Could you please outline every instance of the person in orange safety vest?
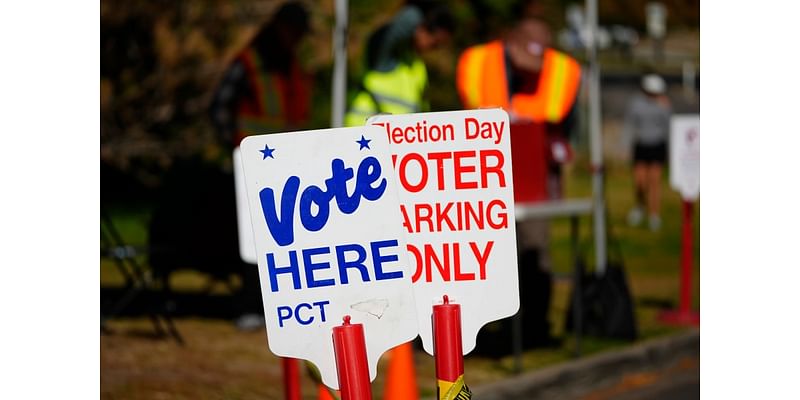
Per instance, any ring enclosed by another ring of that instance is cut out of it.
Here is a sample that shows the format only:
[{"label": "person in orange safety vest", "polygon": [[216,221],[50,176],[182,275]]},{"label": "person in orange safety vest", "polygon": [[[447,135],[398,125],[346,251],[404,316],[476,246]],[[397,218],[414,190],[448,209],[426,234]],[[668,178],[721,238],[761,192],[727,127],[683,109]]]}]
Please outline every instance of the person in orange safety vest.
[{"label": "person in orange safety vest", "polygon": [[[306,129],[309,121],[311,96],[311,76],[302,70],[298,62],[297,51],[302,41],[310,31],[310,14],[303,2],[289,1],[280,5],[271,18],[259,31],[246,47],[237,54],[229,66],[215,92],[210,109],[210,117],[217,133],[218,142],[221,147],[218,158],[229,184],[224,190],[230,191],[229,207],[219,206],[213,213],[229,212],[234,236],[236,232],[236,220],[233,193],[232,152],[246,136]],[[248,266],[243,268],[241,300],[237,301],[240,316],[235,322],[241,330],[261,329],[265,323],[257,268]],[[238,255],[238,247],[234,247],[234,252]]]},{"label": "person in orange safety vest", "polygon": [[310,87],[311,77],[300,68],[296,53],[300,43],[310,30],[308,10],[299,2],[288,2],[279,8],[270,21],[261,29],[247,46],[233,60],[215,93],[211,106],[211,117],[220,138],[232,150],[247,135],[262,134],[299,130],[307,124],[310,112]]},{"label": "person in orange safety vest", "polygon": [[[520,22],[505,41],[498,40],[468,48],[460,57],[457,69],[457,88],[464,107],[473,108],[503,107],[509,114],[514,125],[529,125],[526,130],[534,131],[540,138],[546,139],[545,156],[550,162],[548,166],[550,178],[545,192],[527,194],[532,185],[515,183],[515,191],[519,191],[523,196],[517,196],[517,201],[534,201],[560,197],[561,193],[559,181],[552,178],[558,175],[559,164],[565,160],[568,147],[564,139],[574,124],[574,113],[581,73],[580,66],[573,58],[550,47],[550,31],[545,22],[529,16]],[[519,157],[520,161],[530,156],[529,149],[524,146],[515,146],[514,152],[527,157]],[[530,175],[520,173],[520,177]]]},{"label": "person in orange safety vest", "polygon": [[[467,48],[459,57],[456,74],[457,90],[465,109],[501,107],[509,113],[511,121],[513,182],[516,202],[533,202],[561,198],[560,164],[567,161],[572,153],[566,139],[574,124],[576,111],[576,100],[580,86],[581,68],[573,58],[551,47],[551,34],[547,23],[535,17],[524,15],[505,38]],[[526,347],[532,344],[529,339],[536,341],[549,339],[549,325],[546,318],[551,288],[549,246],[549,225],[547,220],[523,220],[517,224],[518,245],[522,291],[521,298]],[[540,297],[532,299],[528,298],[534,292]],[[540,332],[537,339],[530,338]]]}]

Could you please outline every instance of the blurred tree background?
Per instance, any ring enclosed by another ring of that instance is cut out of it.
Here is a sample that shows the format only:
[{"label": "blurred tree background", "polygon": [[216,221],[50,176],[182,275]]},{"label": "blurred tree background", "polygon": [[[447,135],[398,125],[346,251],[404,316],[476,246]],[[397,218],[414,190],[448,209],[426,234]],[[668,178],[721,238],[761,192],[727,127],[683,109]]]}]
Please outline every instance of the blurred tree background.
[{"label": "blurred tree background", "polygon": [[[283,2],[276,0],[185,0],[176,2],[159,0],[102,0],[101,5],[101,170],[105,201],[114,200],[113,193],[121,191],[129,201],[159,185],[161,176],[176,158],[209,155],[218,150],[207,111],[214,90],[227,64]],[[425,56],[429,67],[431,105],[433,110],[449,110],[461,108],[453,85],[456,56],[467,46],[497,37],[510,27],[521,1],[447,0],[458,22],[458,30],[450,47]],[[332,59],[331,36],[334,20],[334,0],[305,1],[311,14],[313,32],[303,46],[300,59],[314,76],[313,115],[311,129],[329,127]],[[361,59],[363,45],[370,32],[391,18],[405,1],[399,0],[350,0],[349,4],[348,61],[349,88],[354,86],[363,69]],[[624,24],[634,28],[645,37],[645,0],[600,1],[600,24]],[[670,27],[699,27],[699,0],[665,0]],[[564,12],[569,5],[584,3],[559,0],[533,1],[537,12],[553,24],[554,32],[564,26]]]}]

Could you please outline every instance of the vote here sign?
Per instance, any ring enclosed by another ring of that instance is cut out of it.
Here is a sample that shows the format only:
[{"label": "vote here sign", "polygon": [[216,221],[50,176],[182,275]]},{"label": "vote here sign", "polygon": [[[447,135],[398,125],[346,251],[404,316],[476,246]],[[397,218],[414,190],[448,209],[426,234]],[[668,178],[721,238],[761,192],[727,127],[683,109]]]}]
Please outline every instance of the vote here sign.
[{"label": "vote here sign", "polygon": [[441,303],[444,293],[461,306],[463,354],[467,354],[474,348],[477,333],[483,324],[515,314],[519,307],[515,221],[513,201],[509,119],[506,111],[495,109],[399,115],[378,115],[368,119],[368,125],[379,126],[391,144],[392,159],[400,190],[402,225],[408,240],[407,248],[413,271],[412,275],[420,334],[426,352],[433,354],[431,323],[432,306]]},{"label": "vote here sign", "polygon": [[319,368],[324,384],[338,390],[338,385],[331,328],[342,324],[344,315],[350,315],[353,323],[363,323],[371,378],[375,379],[379,356],[388,349],[416,337],[418,330],[410,276],[413,272],[408,261],[397,188],[389,154],[389,143],[383,131],[375,126],[321,130],[247,137],[241,144],[241,155],[257,256],[269,347],[276,355],[310,360]]}]

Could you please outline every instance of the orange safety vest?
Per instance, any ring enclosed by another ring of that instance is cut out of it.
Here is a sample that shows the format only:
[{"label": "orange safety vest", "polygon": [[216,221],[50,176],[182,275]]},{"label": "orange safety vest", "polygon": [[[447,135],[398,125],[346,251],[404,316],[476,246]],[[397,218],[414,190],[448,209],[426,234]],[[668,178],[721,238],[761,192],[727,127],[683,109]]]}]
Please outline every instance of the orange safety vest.
[{"label": "orange safety vest", "polygon": [[580,80],[580,66],[575,60],[565,54],[550,48],[545,50],[538,84],[535,93],[517,93],[509,98],[503,42],[499,40],[467,48],[459,58],[457,69],[457,88],[465,108],[478,108],[501,107],[520,116],[529,118],[535,122],[559,123],[567,116],[576,99]]},{"label": "orange safety vest", "polygon": [[241,100],[237,111],[238,121],[237,144],[246,136],[256,134],[272,133],[302,126],[308,119],[309,111],[310,88],[308,84],[308,77],[302,72],[297,64],[293,62],[288,76],[270,72],[265,70],[256,49],[248,48],[239,57],[244,67],[250,95]]}]

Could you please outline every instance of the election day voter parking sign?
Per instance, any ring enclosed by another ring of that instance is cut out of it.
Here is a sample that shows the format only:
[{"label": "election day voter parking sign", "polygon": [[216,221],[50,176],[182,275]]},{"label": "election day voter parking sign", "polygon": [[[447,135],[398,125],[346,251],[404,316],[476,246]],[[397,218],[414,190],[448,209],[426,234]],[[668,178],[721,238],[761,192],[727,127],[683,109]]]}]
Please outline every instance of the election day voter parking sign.
[{"label": "election day voter parking sign", "polygon": [[378,127],[360,127],[321,130],[247,137],[240,146],[258,263],[269,347],[276,355],[310,360],[319,368],[323,383],[336,390],[338,385],[331,329],[342,324],[344,315],[350,315],[353,323],[363,323],[371,379],[375,379],[379,356],[390,348],[417,337],[418,328],[410,276],[413,271],[408,261],[396,184],[385,133]]},{"label": "election day voter parking sign", "polygon": [[432,306],[441,303],[444,294],[461,307],[463,353],[467,354],[474,348],[478,331],[484,324],[515,314],[519,307],[516,241],[512,180],[509,118],[506,111],[495,109],[397,115],[377,115],[368,120],[367,125],[379,126],[389,141],[400,191],[402,226],[408,238],[408,251],[413,273],[412,277],[421,338],[426,352],[433,354],[431,318]]}]

